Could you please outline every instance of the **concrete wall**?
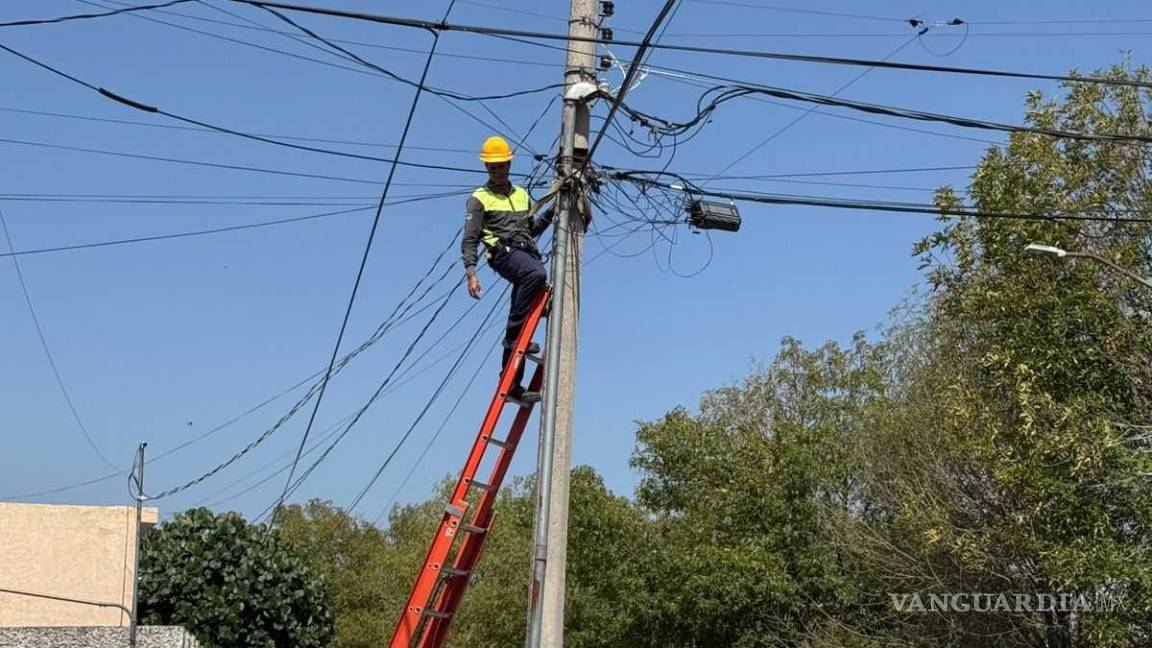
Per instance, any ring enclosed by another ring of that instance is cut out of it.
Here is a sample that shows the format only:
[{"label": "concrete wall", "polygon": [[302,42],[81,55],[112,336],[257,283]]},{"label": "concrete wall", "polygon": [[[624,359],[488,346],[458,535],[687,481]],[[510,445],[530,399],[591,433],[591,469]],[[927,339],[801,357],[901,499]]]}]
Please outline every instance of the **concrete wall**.
[{"label": "concrete wall", "polygon": [[[127,648],[129,637],[127,628],[93,627],[34,627],[30,628],[0,628],[0,648]],[[180,626],[143,626],[138,631],[138,648],[200,648],[200,644]]]},{"label": "concrete wall", "polygon": [[[135,542],[135,508],[123,506],[111,507],[0,503],[0,587],[71,598],[119,604],[131,609]],[[29,626],[128,626],[128,616],[120,610],[4,593],[0,593],[0,627]],[[157,522],[157,508],[144,508],[145,531]]]}]

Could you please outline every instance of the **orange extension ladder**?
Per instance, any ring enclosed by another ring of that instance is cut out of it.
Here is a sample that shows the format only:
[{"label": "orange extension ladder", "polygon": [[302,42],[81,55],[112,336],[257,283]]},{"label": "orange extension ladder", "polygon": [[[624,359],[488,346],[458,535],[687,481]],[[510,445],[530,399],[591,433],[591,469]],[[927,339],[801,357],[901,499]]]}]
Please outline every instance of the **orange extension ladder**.
[{"label": "orange extension ladder", "polygon": [[[390,642],[388,648],[440,648],[444,644],[449,626],[462,599],[472,574],[478,562],[491,524],[496,497],[533,408],[531,404],[520,404],[511,427],[504,439],[497,439],[493,434],[505,405],[510,402],[508,396],[517,369],[526,359],[538,364],[527,389],[540,391],[544,375],[542,358],[526,354],[526,350],[551,298],[551,290],[545,287],[538,295],[516,343],[445,511]],[[477,481],[475,477],[488,451],[494,447],[497,453],[487,481]],[[464,520],[469,507],[468,497],[473,488],[482,492],[469,519]]]}]

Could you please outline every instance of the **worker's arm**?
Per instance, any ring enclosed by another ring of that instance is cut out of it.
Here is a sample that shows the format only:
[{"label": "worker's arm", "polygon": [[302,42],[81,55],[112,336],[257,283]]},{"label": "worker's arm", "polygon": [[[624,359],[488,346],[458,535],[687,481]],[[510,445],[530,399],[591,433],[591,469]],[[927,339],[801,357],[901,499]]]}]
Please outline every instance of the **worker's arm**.
[{"label": "worker's arm", "polygon": [[538,237],[552,224],[555,207],[555,202],[542,213],[534,217],[529,226],[530,232],[533,237]]},{"label": "worker's arm", "polygon": [[477,248],[479,244],[483,227],[484,213],[483,207],[479,200],[474,197],[469,197],[466,207],[466,218],[464,226],[461,246],[462,260],[466,270],[468,290],[470,295],[474,298],[479,298],[481,294],[481,285],[476,274],[477,254]]}]

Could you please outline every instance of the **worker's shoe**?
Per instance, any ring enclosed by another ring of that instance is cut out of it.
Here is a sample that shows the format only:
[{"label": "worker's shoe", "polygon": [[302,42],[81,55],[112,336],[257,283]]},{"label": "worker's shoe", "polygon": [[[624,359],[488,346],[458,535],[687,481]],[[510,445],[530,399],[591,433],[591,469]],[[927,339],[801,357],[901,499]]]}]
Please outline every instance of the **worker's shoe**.
[{"label": "worker's shoe", "polygon": [[507,395],[507,399],[520,405],[525,406],[532,405],[541,401],[542,397],[539,391],[529,391],[524,389],[524,387],[518,385],[509,390]]},{"label": "worker's shoe", "polygon": [[[537,342],[530,342],[526,348],[524,353],[531,355],[538,355],[542,349]],[[503,343],[504,348],[511,349],[515,346],[515,341],[511,341],[505,340]]]}]

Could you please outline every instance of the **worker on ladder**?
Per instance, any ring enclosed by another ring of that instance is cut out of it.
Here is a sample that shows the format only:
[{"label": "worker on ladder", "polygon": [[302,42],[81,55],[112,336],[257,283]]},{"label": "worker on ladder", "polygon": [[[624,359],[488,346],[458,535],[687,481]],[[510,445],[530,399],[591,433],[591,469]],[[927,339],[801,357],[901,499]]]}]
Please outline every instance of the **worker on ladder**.
[{"label": "worker on ladder", "polygon": [[[474,191],[468,199],[462,244],[462,259],[467,273],[467,288],[470,296],[479,300],[483,289],[476,273],[477,247],[482,242],[485,246],[488,265],[512,285],[511,305],[503,345],[504,349],[502,367],[506,367],[514,346],[539,291],[545,287],[546,273],[535,239],[551,224],[553,211],[551,207],[538,217],[533,217],[532,200],[526,189],[511,184],[509,176],[513,152],[502,137],[492,136],[484,142],[479,156],[488,172],[488,182]],[[539,392],[525,390],[521,384],[525,366],[521,362],[508,394],[508,398],[523,405],[541,401]],[[538,355],[541,347],[532,341],[525,352]]]}]

